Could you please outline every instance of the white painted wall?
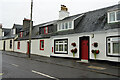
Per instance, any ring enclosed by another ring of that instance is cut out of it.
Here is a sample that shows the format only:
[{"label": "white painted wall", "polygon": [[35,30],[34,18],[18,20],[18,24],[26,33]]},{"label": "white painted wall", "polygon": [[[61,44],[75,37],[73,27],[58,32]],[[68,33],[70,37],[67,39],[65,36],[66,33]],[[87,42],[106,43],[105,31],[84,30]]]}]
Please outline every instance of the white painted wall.
[{"label": "white painted wall", "polygon": [[0,27],[0,38],[2,35],[2,29]]},{"label": "white painted wall", "polygon": [[[79,58],[79,37],[86,36],[91,36],[87,34],[70,34],[72,35],[67,35],[57,36],[53,36],[52,39],[52,47],[54,47],[54,40],[59,39],[68,39],[68,54],[57,54],[51,53],[51,56],[54,56],[65,57],[78,58]],[[77,48],[77,52],[74,57],[73,57],[73,53],[71,53],[71,50],[75,48]],[[70,44],[72,43],[76,42],[74,43],[76,43],[76,47],[74,47]]]},{"label": "white painted wall", "polygon": [[61,10],[60,12],[59,10],[59,18],[60,20],[64,19],[64,18],[69,16],[69,12]]},{"label": "white painted wall", "polygon": [[[100,50],[100,52],[97,56],[96,60],[104,60],[118,62],[120,62],[120,61],[118,61],[118,58],[120,60],[119,57],[112,57],[106,56],[106,37],[109,36],[114,36],[118,35],[118,32],[114,31],[113,32],[111,31],[106,32],[102,31],[104,32],[96,32],[92,33],[94,32],[90,33],[83,33],[79,34],[81,33],[77,34],[66,35],[58,36],[54,36],[50,39],[52,39],[52,47],[54,47],[54,40],[57,39],[66,39],[67,37],[68,41],[68,54],[57,54],[51,53],[51,56],[65,57],[79,58],[79,37],[85,36],[89,36],[90,38],[90,43],[89,58],[91,59],[95,59],[93,53],[91,51],[92,49],[96,50]],[[76,47],[78,50],[78,51],[75,56],[76,57],[73,57],[73,56],[70,50],[74,48],[71,46],[71,43],[75,42],[77,44]],[[93,43],[95,42],[98,42],[98,47],[96,48],[93,47],[92,44]],[[94,38],[92,38],[92,34],[94,34]]]},{"label": "white painted wall", "polygon": [[[14,44],[13,39],[9,39],[5,40],[5,51],[13,51],[14,47],[13,49]],[[12,40],[12,48],[10,48],[10,40]]]},{"label": "white painted wall", "polygon": [[[100,53],[95,57],[97,57],[96,60],[106,60],[111,61],[120,62],[118,59],[120,59],[119,57],[111,57],[106,55],[106,49],[107,51],[106,46],[106,37],[109,36],[117,36],[118,34],[118,32],[108,32],[106,33],[99,33],[94,35],[94,38],[91,38],[91,44],[90,44],[91,46],[91,50],[89,51],[93,50],[92,49],[97,50],[95,49],[100,50]],[[98,47],[96,48],[93,46],[92,47],[92,43],[93,43],[96,42],[98,43]],[[90,52],[90,57],[90,59],[94,59],[94,56],[92,52]]]},{"label": "white painted wall", "polygon": [[[32,40],[31,43],[31,54],[34,54],[44,56],[50,57],[50,53],[52,52],[51,42],[50,39],[35,39],[37,40]],[[44,50],[40,50],[40,40],[44,40]]]},{"label": "white painted wall", "polygon": [[0,50],[3,50],[3,40],[0,40]]},{"label": "white painted wall", "polygon": [[[16,52],[27,53],[27,41],[29,40],[24,40],[20,41],[16,41],[14,43],[14,51]],[[18,44],[18,42],[20,42],[20,49],[17,48]]]}]

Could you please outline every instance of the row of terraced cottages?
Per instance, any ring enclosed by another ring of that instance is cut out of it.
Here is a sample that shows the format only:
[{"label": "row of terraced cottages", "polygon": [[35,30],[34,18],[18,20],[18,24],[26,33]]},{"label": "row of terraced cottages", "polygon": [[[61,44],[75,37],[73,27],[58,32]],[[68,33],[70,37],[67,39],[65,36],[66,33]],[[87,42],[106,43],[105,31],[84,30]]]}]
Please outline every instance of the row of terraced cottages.
[{"label": "row of terraced cottages", "polygon": [[[31,54],[33,54],[50,57],[51,56],[59,57],[76,58],[82,61],[87,60],[85,61],[94,60],[99,60],[116,62],[120,62],[119,57],[120,59],[120,33],[118,33],[118,30],[120,30],[120,11],[117,5],[112,6],[93,11],[88,12],[71,16],[69,16],[69,12],[65,5],[61,5],[61,9],[59,12],[59,19],[41,24],[33,26],[32,29],[31,51]],[[30,20],[26,19],[23,20],[23,25],[18,25],[14,24],[13,28],[7,33],[5,33],[6,28],[1,32],[5,35],[7,36],[3,36],[1,40],[0,41],[0,50],[19,52],[27,54],[29,53],[29,28]]]}]

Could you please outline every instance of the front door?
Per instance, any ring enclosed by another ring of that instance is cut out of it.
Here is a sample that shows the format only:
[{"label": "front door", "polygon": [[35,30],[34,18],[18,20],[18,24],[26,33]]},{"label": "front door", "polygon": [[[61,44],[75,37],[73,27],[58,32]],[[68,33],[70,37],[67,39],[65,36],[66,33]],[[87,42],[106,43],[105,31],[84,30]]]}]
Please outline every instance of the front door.
[{"label": "front door", "polygon": [[4,44],[3,49],[5,52],[5,40],[3,46]]},{"label": "front door", "polygon": [[81,59],[88,60],[88,40],[82,40],[81,43]]},{"label": "front door", "polygon": [[29,54],[29,42],[27,42],[27,54]]}]

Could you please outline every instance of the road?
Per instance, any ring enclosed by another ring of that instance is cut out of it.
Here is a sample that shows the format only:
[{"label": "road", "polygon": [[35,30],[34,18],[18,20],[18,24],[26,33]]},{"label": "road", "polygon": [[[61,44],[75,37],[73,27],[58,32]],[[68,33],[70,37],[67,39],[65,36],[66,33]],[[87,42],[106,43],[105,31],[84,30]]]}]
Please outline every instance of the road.
[{"label": "road", "polygon": [[[11,56],[4,54],[2,56],[2,73],[1,73],[3,78],[45,78],[59,80],[61,78],[117,78],[114,76],[112,76],[98,73],[92,72],[81,70],[76,69],[64,66],[62,66],[54,64],[47,63],[35,61],[28,58],[22,58]],[[67,63],[66,64],[67,66]]]}]

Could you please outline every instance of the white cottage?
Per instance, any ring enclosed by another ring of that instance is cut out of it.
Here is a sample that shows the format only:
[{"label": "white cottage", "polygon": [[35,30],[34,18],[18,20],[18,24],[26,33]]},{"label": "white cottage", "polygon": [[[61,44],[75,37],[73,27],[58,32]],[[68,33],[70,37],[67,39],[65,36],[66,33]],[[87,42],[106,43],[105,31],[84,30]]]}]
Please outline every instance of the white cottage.
[{"label": "white cottage", "polygon": [[[66,17],[61,20],[57,21],[57,32],[52,34],[53,36],[51,37],[52,41],[52,48],[54,49],[52,53],[51,52],[51,56],[61,57],[78,58],[78,60],[84,61],[97,60],[111,61],[116,62],[120,62],[119,60],[120,56],[120,47],[119,49],[120,43],[120,35],[118,32],[118,31],[120,28],[120,12],[118,8],[118,5],[114,5],[109,7],[93,11],[87,12],[85,13],[72,16]],[[61,10],[63,10],[62,8],[61,6]]]}]

